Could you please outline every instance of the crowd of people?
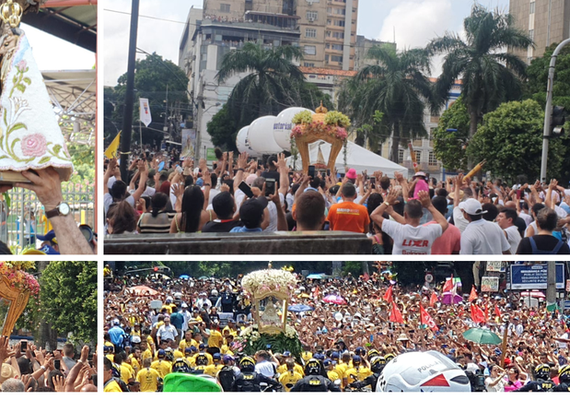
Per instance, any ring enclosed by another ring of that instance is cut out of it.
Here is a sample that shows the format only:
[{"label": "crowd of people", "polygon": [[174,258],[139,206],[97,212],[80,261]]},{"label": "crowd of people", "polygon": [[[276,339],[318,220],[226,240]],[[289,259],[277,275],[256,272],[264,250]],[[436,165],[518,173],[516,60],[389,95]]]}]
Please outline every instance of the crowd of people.
[{"label": "crowd of people", "polygon": [[90,346],[83,346],[79,355],[75,353],[75,347],[70,343],[66,343],[61,350],[47,351],[23,340],[11,346],[9,337],[0,335],[0,364],[1,368],[0,383],[0,392],[97,392],[97,352],[93,353],[90,358]]},{"label": "crowd of people", "polygon": [[368,235],[373,254],[468,254],[570,254],[568,227],[570,220],[570,191],[553,179],[548,183],[535,182],[510,186],[500,180],[479,182],[461,174],[439,182],[422,172],[417,172],[408,180],[398,172],[391,178],[378,171],[358,173],[351,167],[343,173],[325,171],[309,174],[291,170],[283,154],[268,157],[265,165],[248,158],[247,153],[238,154],[217,151],[218,160],[211,168],[203,158],[196,167],[191,159],[180,161],[163,153],[147,151],[133,157],[126,180],[122,180],[116,159],[106,160],[104,190],[105,234],[156,234],[226,232],[245,234],[257,232],[296,231],[300,232],[326,230],[362,233]]},{"label": "crowd of people", "polygon": [[[281,389],[287,391],[340,391],[373,390],[386,363],[400,354],[413,351],[436,351],[446,356],[466,370],[484,379],[483,390],[503,392],[527,389],[542,379],[547,367],[553,390],[568,390],[570,312],[547,312],[544,302],[534,307],[511,295],[496,296],[483,294],[456,304],[445,304],[436,295],[443,289],[438,286],[432,291],[418,287],[403,287],[374,272],[371,276],[322,279],[308,279],[300,277],[290,302],[292,306],[306,306],[303,312],[287,312],[288,324],[297,330],[303,352],[295,357],[289,349],[262,349],[252,354],[244,353],[244,337],[253,325],[251,300],[241,288],[240,278],[174,279],[159,276],[106,278],[104,299],[106,371],[105,391],[159,391],[167,374],[179,372],[210,375],[227,391],[253,391]],[[481,344],[465,339],[463,333],[472,327],[484,327],[502,337],[507,334],[506,346]],[[333,294],[345,300],[336,304],[327,302],[326,296]],[[475,322],[470,306],[484,310]],[[422,308],[434,322],[427,325],[421,316]],[[401,314],[400,319],[393,320],[394,304]]]}]

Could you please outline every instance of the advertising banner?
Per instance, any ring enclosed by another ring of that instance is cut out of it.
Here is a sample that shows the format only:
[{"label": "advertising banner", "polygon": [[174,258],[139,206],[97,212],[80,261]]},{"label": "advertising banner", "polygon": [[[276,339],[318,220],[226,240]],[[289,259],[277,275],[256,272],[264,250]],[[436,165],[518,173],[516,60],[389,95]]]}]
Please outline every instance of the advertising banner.
[{"label": "advertising banner", "polygon": [[[547,264],[521,265],[512,263],[510,277],[511,289],[515,290],[538,289],[547,289]],[[556,288],[560,290],[564,289],[565,280],[564,265],[556,263]]]}]

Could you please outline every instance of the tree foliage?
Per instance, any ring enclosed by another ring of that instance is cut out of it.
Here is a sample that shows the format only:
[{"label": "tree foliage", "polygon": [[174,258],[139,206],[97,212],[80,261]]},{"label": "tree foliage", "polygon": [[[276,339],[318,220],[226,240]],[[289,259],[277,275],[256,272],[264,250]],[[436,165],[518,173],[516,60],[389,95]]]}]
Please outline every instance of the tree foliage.
[{"label": "tree foliage", "polygon": [[519,99],[522,92],[521,80],[525,75],[526,64],[518,57],[506,51],[506,49],[525,49],[533,43],[527,33],[514,27],[512,16],[489,10],[475,2],[469,16],[464,19],[465,42],[458,34],[448,33],[442,37],[434,39],[429,43],[428,48],[432,54],[445,53],[445,57],[441,74],[435,86],[435,92],[441,106],[445,103],[449,91],[457,79],[462,79],[462,93],[470,118],[470,138],[474,135],[484,114],[495,109],[503,102]]},{"label": "tree foliage", "polygon": [[211,138],[213,144],[220,147],[225,151],[237,151],[236,144],[236,139],[238,131],[236,121],[231,116],[227,104],[224,104],[222,108],[215,114],[207,125],[207,130]]},{"label": "tree foliage", "polygon": [[339,95],[339,109],[348,115],[353,121],[353,125],[367,128],[360,131],[359,142],[373,144],[372,150],[377,152],[379,145],[392,136],[393,138],[391,160],[397,162],[398,152],[398,146],[411,139],[427,136],[427,132],[423,123],[425,100],[431,105],[432,95],[431,85],[427,76],[430,70],[429,55],[424,49],[413,49],[398,53],[392,46],[376,46],[369,50],[368,57],[376,61],[375,65],[368,66],[361,69],[355,77],[345,83]]},{"label": "tree foliage", "polygon": [[75,343],[79,341],[97,343],[97,262],[71,261],[56,261],[49,264],[42,274],[40,280],[41,292],[40,296],[41,312],[42,317],[50,321],[54,329],[58,331],[60,336],[67,337],[68,332],[72,333],[71,340]]},{"label": "tree foliage", "polygon": [[[542,147],[542,137],[544,118],[544,112],[536,101],[530,99],[521,102],[515,101],[502,104],[496,110],[485,115],[483,124],[472,139],[467,150],[469,156],[478,161],[486,159],[485,169],[490,170],[494,176],[505,178],[514,181],[518,175],[525,174],[530,180],[539,179]],[[557,177],[560,170],[564,148],[560,139],[550,140],[550,145],[548,157],[548,177]]]},{"label": "tree foliage", "polygon": [[[434,148],[434,152],[438,160],[442,160],[444,168],[453,170],[464,169],[467,167],[466,142],[469,135],[469,115],[466,107],[461,97],[451,105],[442,115],[439,121],[438,126],[433,132]],[[453,129],[457,131],[447,131]]]},{"label": "tree foliage", "polygon": [[[135,77],[134,81],[135,95],[133,114],[133,125],[138,125],[139,115],[139,98],[148,98],[153,122],[147,128],[142,124],[143,142],[147,143],[158,142],[164,138],[163,130],[167,105],[170,112],[174,109],[181,114],[183,121],[191,116],[191,110],[188,101],[187,91],[188,79],[184,71],[171,61],[163,59],[160,55],[154,53],[141,60],[137,60],[135,66]],[[104,108],[105,118],[105,131],[107,144],[114,138],[118,130],[123,130],[123,120],[126,91],[127,73],[118,78],[118,84],[113,88],[106,88]],[[173,123],[174,134],[179,133],[179,125]],[[133,129],[133,138],[139,138],[138,129]],[[168,105],[166,102],[168,91]]]}]

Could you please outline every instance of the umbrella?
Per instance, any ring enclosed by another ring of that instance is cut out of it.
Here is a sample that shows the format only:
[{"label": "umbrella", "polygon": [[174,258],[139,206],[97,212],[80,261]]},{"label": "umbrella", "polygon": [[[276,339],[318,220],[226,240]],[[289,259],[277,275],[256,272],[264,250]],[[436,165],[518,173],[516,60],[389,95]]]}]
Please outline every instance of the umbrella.
[{"label": "umbrella", "polygon": [[449,292],[444,292],[441,297],[440,300],[443,304],[457,304],[461,302],[463,298],[459,295],[455,293]]},{"label": "umbrella", "polygon": [[308,279],[323,279],[323,274],[311,274],[306,277]]},{"label": "umbrella", "polygon": [[187,280],[190,279],[190,276],[188,275],[181,275],[180,274],[179,279]]},{"label": "umbrella", "polygon": [[542,292],[538,291],[524,291],[526,292],[521,292],[521,297],[527,297],[540,298],[544,298],[546,297]]},{"label": "umbrella", "polygon": [[150,288],[150,287],[142,285],[143,286],[135,286],[128,289],[130,291],[134,294],[138,296],[151,295],[151,296],[156,295],[159,293],[155,290]]},{"label": "umbrella", "polygon": [[314,310],[314,308],[303,304],[298,304],[287,307],[289,308],[287,309],[292,312],[298,313],[312,311]]},{"label": "umbrella", "polygon": [[331,303],[335,304],[340,305],[346,304],[346,300],[342,297],[337,295],[329,295],[325,297],[324,296],[323,301],[327,303]]},{"label": "umbrella", "polygon": [[492,344],[494,345],[502,343],[502,339],[496,334],[492,332],[488,329],[478,328],[471,328],[462,334],[465,339],[476,343],[483,344]]}]

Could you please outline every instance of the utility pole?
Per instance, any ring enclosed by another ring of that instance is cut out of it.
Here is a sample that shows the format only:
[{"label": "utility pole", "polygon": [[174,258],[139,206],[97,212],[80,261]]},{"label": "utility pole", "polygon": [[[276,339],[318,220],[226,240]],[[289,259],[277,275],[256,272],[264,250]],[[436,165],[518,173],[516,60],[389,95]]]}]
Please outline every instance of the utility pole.
[{"label": "utility pole", "polygon": [[552,108],[553,86],[556,60],[558,55],[564,46],[570,44],[570,38],[561,42],[556,48],[552,54],[549,69],[547,86],[547,90],[545,112],[545,117],[543,131],[543,142],[541,166],[540,177],[541,182],[546,180],[547,161],[551,126],[551,121],[553,106]]},{"label": "utility pole", "polygon": [[556,303],[556,267],[554,261],[548,261],[547,266],[547,289],[546,296],[547,310],[550,304],[551,305]]},{"label": "utility pole", "polygon": [[121,146],[120,169],[122,180],[128,183],[128,160],[131,148],[132,125],[134,96],[134,79],[136,52],[137,33],[138,29],[139,5],[139,0],[132,0],[131,23],[128,57],[127,81],[126,90],[123,128],[121,136]]}]

